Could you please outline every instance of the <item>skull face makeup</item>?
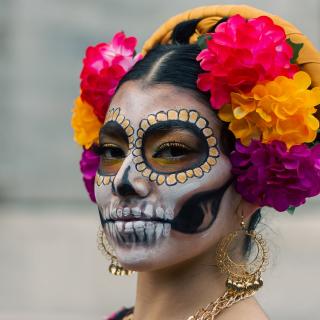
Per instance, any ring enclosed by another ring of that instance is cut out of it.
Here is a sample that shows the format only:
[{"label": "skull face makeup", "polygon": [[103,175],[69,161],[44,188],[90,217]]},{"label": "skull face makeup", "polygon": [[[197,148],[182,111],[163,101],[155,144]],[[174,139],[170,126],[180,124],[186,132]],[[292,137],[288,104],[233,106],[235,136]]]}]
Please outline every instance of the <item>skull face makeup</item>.
[{"label": "skull face makeup", "polygon": [[103,127],[100,132],[101,158],[100,165],[96,180],[95,192],[102,224],[121,264],[128,268],[137,270],[161,268],[193,257],[200,254],[207,248],[214,245],[221,235],[226,218],[220,216],[229,214],[231,205],[230,190],[225,192],[230,184],[230,161],[219,149],[220,127],[214,113],[203,103],[194,98],[188,90],[178,89],[169,85],[152,86],[145,91],[139,81],[131,81],[122,86],[114,97]]}]

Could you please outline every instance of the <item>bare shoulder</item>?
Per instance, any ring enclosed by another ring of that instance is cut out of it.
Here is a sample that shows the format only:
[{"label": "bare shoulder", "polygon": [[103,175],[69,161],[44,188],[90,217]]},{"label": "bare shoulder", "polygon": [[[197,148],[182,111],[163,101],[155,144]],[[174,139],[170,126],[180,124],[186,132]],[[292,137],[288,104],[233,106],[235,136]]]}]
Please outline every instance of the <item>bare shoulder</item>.
[{"label": "bare shoulder", "polygon": [[270,320],[269,318],[258,303],[255,298],[251,298],[244,300],[237,303],[222,312],[219,317],[220,320]]}]

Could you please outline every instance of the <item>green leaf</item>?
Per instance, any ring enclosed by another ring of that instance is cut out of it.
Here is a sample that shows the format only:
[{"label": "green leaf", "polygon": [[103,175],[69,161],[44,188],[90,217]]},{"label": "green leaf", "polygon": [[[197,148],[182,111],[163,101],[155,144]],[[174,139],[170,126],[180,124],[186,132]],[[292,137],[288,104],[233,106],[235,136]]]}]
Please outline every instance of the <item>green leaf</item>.
[{"label": "green leaf", "polygon": [[199,36],[197,40],[197,43],[201,50],[206,49],[207,47],[207,40],[211,40],[212,39],[211,35],[205,34],[200,36]]},{"label": "green leaf", "polygon": [[294,214],[296,207],[292,206],[289,206],[287,210],[288,213],[292,215]]},{"label": "green leaf", "polygon": [[288,44],[292,47],[293,51],[293,56],[290,61],[290,63],[294,64],[297,63],[297,58],[298,60],[299,53],[302,48],[304,44],[302,43],[296,43],[292,42],[290,38],[289,38],[286,40]]}]

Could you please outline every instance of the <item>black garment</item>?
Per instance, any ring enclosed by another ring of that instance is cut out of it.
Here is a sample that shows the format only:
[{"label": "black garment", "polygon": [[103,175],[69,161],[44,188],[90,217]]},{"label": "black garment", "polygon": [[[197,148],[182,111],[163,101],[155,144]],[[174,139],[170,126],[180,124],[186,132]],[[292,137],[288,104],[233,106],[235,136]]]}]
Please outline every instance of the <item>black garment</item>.
[{"label": "black garment", "polygon": [[121,320],[126,316],[132,313],[133,313],[133,307],[131,308],[125,308],[118,312],[112,319],[113,320]]}]

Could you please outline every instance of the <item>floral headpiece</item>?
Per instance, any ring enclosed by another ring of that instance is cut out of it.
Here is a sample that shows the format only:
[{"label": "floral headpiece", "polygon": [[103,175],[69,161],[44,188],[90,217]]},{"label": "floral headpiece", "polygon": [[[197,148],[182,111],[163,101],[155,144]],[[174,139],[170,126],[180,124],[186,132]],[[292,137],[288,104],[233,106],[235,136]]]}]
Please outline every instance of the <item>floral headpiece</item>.
[{"label": "floral headpiece", "polygon": [[[235,188],[247,201],[274,208],[279,211],[293,211],[295,207],[304,203],[306,198],[320,194],[320,147],[317,143],[317,137],[319,122],[315,116],[316,106],[320,104],[320,87],[310,89],[311,79],[308,73],[301,71],[296,63],[302,44],[296,44],[287,39],[284,29],[276,24],[266,15],[247,20],[239,15],[234,15],[218,25],[213,33],[208,33],[198,38],[198,43],[202,50],[197,58],[205,73],[199,75],[197,84],[200,91],[210,91],[211,95],[210,101],[213,109],[217,110],[218,116],[221,120],[229,123],[229,128],[237,138],[236,149],[231,153],[232,172],[235,178]],[[85,148],[80,163],[83,178],[92,200],[94,201],[93,184],[99,160],[91,148],[98,138],[98,132],[102,124],[112,96],[119,82],[124,75],[142,55],[134,56],[135,38],[125,38],[124,33],[117,33],[110,44],[101,44],[87,49],[84,65],[81,75],[81,96],[76,100],[72,122],[75,133],[75,140]]]},{"label": "floral headpiece", "polygon": [[235,188],[245,199],[261,206],[270,206],[279,211],[291,210],[304,203],[306,198],[320,194],[320,145],[315,145],[320,122],[315,116],[316,106],[320,104],[320,87],[309,88],[312,80],[306,72],[300,71],[296,61],[303,44],[295,44],[286,39],[285,31],[268,17],[264,16],[247,20],[236,14],[217,26],[214,33],[208,34],[199,39],[200,44],[205,46],[197,58],[205,72],[198,77],[198,88],[203,91],[210,91],[212,108],[218,110],[219,119],[229,123],[229,128],[237,139],[235,151],[231,154],[232,172],[235,177]]},{"label": "floral headpiece", "polygon": [[82,156],[80,162],[80,168],[86,188],[92,201],[95,202],[94,187],[94,179],[99,163],[99,156],[92,150],[94,146],[98,141],[99,130],[103,124],[111,99],[121,79],[133,66],[136,62],[142,58],[141,54],[135,54],[135,48],[137,44],[136,38],[132,37],[126,37],[123,32],[116,33],[110,43],[101,43],[93,47],[88,47],[83,62],[83,68],[80,75],[81,82],[80,85],[81,93],[75,102],[71,123],[74,130],[74,140],[83,147]]}]

